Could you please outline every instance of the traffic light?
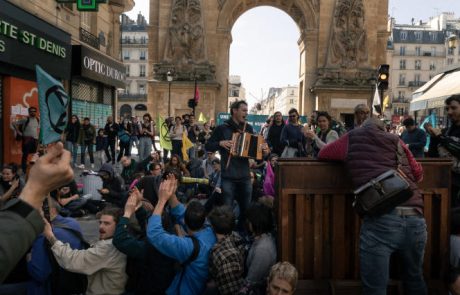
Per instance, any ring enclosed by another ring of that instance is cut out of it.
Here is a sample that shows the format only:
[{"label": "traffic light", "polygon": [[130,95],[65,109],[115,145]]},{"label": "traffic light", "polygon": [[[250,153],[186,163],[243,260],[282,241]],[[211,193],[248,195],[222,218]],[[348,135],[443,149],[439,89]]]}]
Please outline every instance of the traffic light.
[{"label": "traffic light", "polygon": [[378,71],[378,79],[377,84],[378,82],[378,87],[380,90],[384,90],[388,89],[389,77],[389,65],[387,64],[383,64],[379,66]]},{"label": "traffic light", "polygon": [[188,100],[188,107],[194,109],[197,105],[197,103],[195,99],[193,98],[192,98]]}]

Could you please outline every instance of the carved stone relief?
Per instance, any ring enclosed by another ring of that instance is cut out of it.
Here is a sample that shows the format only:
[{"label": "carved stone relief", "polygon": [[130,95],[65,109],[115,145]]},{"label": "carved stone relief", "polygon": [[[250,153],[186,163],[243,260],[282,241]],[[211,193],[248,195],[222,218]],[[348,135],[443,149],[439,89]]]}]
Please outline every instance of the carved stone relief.
[{"label": "carved stone relief", "polygon": [[227,0],[217,0],[219,9],[220,11],[224,5],[226,1]]},{"label": "carved stone relief", "polygon": [[176,80],[193,80],[197,79],[204,80],[214,80],[215,69],[208,62],[205,45],[205,35],[203,22],[202,9],[200,0],[173,0],[172,3],[170,24],[163,63],[154,64],[154,78],[165,80],[167,71],[174,71]]},{"label": "carved stone relief", "polygon": [[205,59],[204,44],[204,33],[201,15],[201,4],[199,0],[174,0],[172,8],[171,21],[169,31],[169,42],[166,54],[166,59],[169,60],[179,61],[182,63],[186,63],[190,61],[199,61]]},{"label": "carved stone relief", "polygon": [[339,66],[343,68],[354,68],[367,65],[368,58],[367,41],[365,26],[365,20],[363,0],[337,0],[334,16],[334,23],[332,29],[332,34],[330,44],[330,49],[328,61],[329,66]]}]

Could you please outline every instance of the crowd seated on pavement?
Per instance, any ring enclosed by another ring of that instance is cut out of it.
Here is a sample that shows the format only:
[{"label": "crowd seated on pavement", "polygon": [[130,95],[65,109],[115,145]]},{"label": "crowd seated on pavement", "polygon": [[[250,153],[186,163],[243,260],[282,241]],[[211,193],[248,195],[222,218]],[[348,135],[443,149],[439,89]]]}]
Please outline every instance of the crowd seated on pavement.
[{"label": "crowd seated on pavement", "polygon": [[[199,124],[177,117],[173,126],[170,119],[168,129],[177,133],[177,126],[192,139],[193,152],[182,152],[182,137],[173,137],[174,151],[169,158],[155,149],[151,154],[150,137],[133,135],[130,142],[124,142],[123,151],[117,159],[111,149],[120,124],[110,121],[107,130],[100,129],[95,140],[101,153],[96,154],[97,175],[102,182],[98,191],[101,196],[100,200],[84,196],[77,176],[54,188],[48,199],[50,218],[46,223],[44,232],[34,242],[28,256],[21,260],[0,287],[0,294],[10,294],[2,290],[13,290],[11,294],[62,294],[55,290],[64,290],[65,280],[74,277],[74,285],[89,294],[294,294],[298,277],[295,267],[287,262],[277,262],[276,231],[273,208],[274,198],[274,171],[279,157],[315,157],[323,147],[341,137],[345,128],[335,128],[335,121],[326,112],[316,112],[316,118],[307,125],[300,124],[298,111],[294,109],[289,112],[289,121],[285,123],[277,112],[264,131],[272,152],[261,161],[249,161],[252,192],[249,206],[241,213],[238,202],[226,203],[223,198],[222,177],[223,162],[220,154],[206,149],[207,144],[212,138],[213,129],[207,122],[202,129]],[[4,166],[0,183],[0,206],[19,196],[25,184],[26,175],[18,173],[18,165],[13,163]],[[460,249],[458,208],[452,210],[451,264],[453,268],[449,282],[452,294],[458,294],[460,255],[456,249]],[[99,241],[89,247],[84,239],[78,222],[74,218],[99,218]],[[144,129],[153,126],[151,116],[144,116]],[[452,152],[454,144],[441,135],[441,140]],[[131,150],[140,147],[141,138],[143,159]],[[77,152],[75,146],[68,144],[75,162]],[[74,170],[86,168],[84,157],[80,166],[74,165]],[[440,136],[437,131],[428,129],[426,133]],[[236,226],[244,215],[244,227]],[[361,122],[353,127],[359,129]],[[108,156],[105,162],[103,151]],[[91,159],[91,169],[95,162]]]}]

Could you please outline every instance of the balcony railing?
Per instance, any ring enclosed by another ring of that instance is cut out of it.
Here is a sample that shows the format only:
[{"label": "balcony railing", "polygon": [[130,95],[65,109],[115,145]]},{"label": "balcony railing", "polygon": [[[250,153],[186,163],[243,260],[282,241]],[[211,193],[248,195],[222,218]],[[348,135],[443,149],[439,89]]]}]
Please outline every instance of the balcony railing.
[{"label": "balcony railing", "polygon": [[122,93],[124,94],[119,94],[118,97],[119,100],[124,100],[141,101],[146,101],[147,99],[147,94],[134,94],[130,93],[128,94]]},{"label": "balcony railing", "polygon": [[148,39],[143,40],[131,39],[123,39],[125,38],[121,39],[121,44],[127,44],[140,45],[144,44],[147,45],[148,41]]},{"label": "balcony railing", "polygon": [[426,82],[427,81],[410,81],[408,84],[409,87],[419,87],[423,86]]},{"label": "balcony railing", "polygon": [[398,98],[394,98],[392,102],[393,103],[409,103],[410,101],[410,99],[402,97],[396,97]]},{"label": "balcony railing", "polygon": [[98,37],[94,35],[82,28],[80,28],[80,40],[95,48],[99,50],[100,48],[100,42]]}]

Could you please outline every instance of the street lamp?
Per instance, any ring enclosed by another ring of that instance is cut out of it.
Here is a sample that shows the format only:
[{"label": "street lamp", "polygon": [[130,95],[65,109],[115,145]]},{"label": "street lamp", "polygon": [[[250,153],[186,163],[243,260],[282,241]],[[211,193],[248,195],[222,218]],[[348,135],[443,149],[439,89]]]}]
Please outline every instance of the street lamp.
[{"label": "street lamp", "polygon": [[168,83],[168,117],[171,117],[171,86],[173,79],[173,75],[171,71],[168,71],[166,76]]}]

